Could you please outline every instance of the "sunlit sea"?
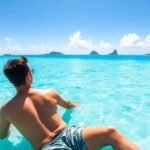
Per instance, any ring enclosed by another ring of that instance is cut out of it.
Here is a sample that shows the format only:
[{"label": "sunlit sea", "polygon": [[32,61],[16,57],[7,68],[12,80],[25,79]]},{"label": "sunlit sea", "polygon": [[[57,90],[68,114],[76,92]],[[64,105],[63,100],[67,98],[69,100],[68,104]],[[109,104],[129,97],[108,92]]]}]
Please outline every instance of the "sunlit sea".
[{"label": "sunlit sea", "polygon": [[[129,139],[138,145],[143,150],[150,150],[149,140],[150,142],[150,56],[91,56],[67,55],[45,56],[27,56],[30,66],[35,70],[34,75],[33,88],[51,88],[56,90],[65,98],[71,101],[76,101],[80,102],[80,106],[71,110],[65,110],[64,108],[58,107],[62,117],[67,123],[71,125],[73,124],[79,126],[105,126],[110,125],[115,127]],[[12,124],[11,133],[9,137],[3,140],[0,140],[0,150],[32,150],[31,146],[25,138],[20,134],[16,128]],[[3,66],[9,58],[13,58],[18,56],[0,56],[0,106],[10,100],[16,92],[14,87],[7,80],[3,74]],[[110,146],[103,149],[111,150]]]}]

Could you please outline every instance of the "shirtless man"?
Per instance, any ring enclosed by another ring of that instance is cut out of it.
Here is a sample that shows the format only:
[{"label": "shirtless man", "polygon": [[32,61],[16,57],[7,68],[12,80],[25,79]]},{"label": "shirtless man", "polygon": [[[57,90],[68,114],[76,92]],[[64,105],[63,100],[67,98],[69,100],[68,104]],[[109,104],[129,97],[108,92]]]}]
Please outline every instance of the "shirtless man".
[{"label": "shirtless man", "polygon": [[26,57],[19,57],[21,58],[9,60],[4,67],[4,73],[11,83],[16,87],[17,93],[9,102],[2,106],[0,113],[0,139],[7,137],[9,133],[9,128],[11,123],[21,132],[32,145],[34,149],[45,150],[56,150],[60,149],[65,150],[95,150],[103,147],[107,145],[111,145],[115,150],[138,150],[137,146],[136,146],[128,140],[115,129],[112,127],[88,127],[84,128],[72,126],[68,126],[62,119],[57,109],[57,104],[67,109],[76,107],[79,103],[75,102],[71,102],[63,98],[54,90],[47,89],[43,90],[32,89],[31,85],[33,77],[33,70],[28,66]]}]

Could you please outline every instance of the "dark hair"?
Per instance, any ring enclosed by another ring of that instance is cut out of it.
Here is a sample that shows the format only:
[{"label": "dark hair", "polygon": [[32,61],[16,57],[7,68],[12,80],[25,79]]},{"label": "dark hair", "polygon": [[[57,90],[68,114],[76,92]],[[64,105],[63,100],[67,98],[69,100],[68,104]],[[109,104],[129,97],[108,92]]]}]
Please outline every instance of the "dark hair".
[{"label": "dark hair", "polygon": [[29,66],[27,64],[28,61],[27,58],[26,58],[22,56],[18,59],[9,59],[4,67],[3,72],[4,70],[4,73],[10,82],[16,87],[18,87],[24,84],[25,84],[26,80],[26,76],[30,70]]}]

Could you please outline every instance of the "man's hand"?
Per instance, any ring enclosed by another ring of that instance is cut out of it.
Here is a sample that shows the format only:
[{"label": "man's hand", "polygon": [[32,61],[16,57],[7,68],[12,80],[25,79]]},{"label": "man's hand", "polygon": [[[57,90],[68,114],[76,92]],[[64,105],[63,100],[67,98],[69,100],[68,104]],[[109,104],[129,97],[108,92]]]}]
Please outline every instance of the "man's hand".
[{"label": "man's hand", "polygon": [[66,101],[68,104],[68,109],[71,108],[77,107],[80,103],[78,102],[74,102]]},{"label": "man's hand", "polygon": [[68,109],[76,107],[79,105],[79,102],[72,102],[67,100],[63,98],[54,90],[50,90],[50,92],[49,92],[51,96],[57,100],[57,104],[63,107]]}]

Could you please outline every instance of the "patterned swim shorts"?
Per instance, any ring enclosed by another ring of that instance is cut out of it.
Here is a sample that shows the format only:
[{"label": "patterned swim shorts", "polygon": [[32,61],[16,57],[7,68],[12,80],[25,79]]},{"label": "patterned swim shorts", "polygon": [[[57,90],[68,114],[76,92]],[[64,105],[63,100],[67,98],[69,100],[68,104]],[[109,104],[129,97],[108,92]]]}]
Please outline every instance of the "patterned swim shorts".
[{"label": "patterned swim shorts", "polygon": [[88,150],[83,140],[82,135],[83,128],[81,127],[69,126],[59,132],[52,138],[50,142],[45,145],[41,148],[39,149],[42,150]]}]

